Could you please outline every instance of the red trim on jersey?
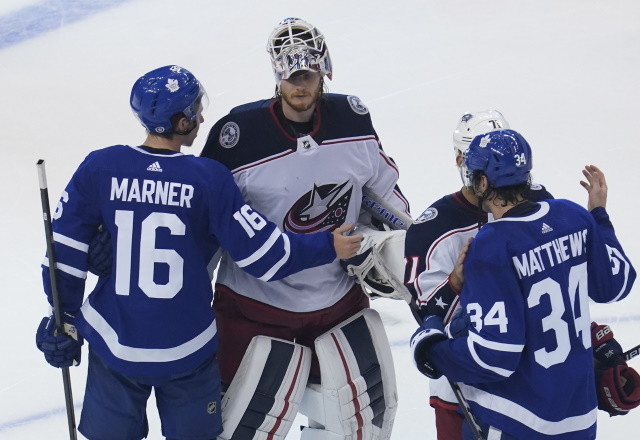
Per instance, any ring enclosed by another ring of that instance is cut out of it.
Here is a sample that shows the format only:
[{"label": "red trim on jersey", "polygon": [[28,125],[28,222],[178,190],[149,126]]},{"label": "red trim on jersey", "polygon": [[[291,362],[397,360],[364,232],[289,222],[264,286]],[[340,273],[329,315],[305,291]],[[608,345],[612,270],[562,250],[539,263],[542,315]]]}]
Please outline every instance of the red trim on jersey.
[{"label": "red trim on jersey", "polygon": [[426,270],[430,270],[430,259],[438,244],[445,239],[451,236],[459,233],[466,232],[479,228],[479,224],[472,225],[474,226],[454,230],[450,231],[437,239],[431,246],[425,258]]},{"label": "red trim on jersey", "polygon": [[296,152],[292,150],[288,150],[269,157],[243,166],[235,169],[231,171],[233,175],[234,174],[256,166],[258,166],[271,161],[284,157],[291,154]]},{"label": "red trim on jersey", "polygon": [[321,145],[333,145],[341,143],[346,143],[356,141],[377,140],[376,136],[370,135],[366,135],[368,136],[359,136],[346,138],[342,138],[331,140],[326,140],[321,143]]},{"label": "red trim on jersey", "polygon": [[[276,125],[285,136],[287,138],[293,141],[297,141],[297,138],[294,137],[287,131],[278,117],[275,107],[280,101],[275,98],[269,106],[269,110],[272,117]],[[313,137],[319,130],[321,124],[322,116],[319,110],[320,106],[320,98],[316,102],[313,117],[314,122],[312,130],[310,134]]]}]

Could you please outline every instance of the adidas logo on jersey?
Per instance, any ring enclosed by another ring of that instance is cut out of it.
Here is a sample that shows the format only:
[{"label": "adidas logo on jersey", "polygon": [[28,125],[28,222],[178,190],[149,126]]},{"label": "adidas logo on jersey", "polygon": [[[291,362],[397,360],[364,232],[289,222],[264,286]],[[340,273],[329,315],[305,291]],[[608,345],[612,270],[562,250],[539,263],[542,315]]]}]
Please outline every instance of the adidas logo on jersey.
[{"label": "adidas logo on jersey", "polygon": [[156,161],[147,167],[147,170],[150,171],[162,172],[163,171],[161,167],[160,166],[159,162]]},{"label": "adidas logo on jersey", "polygon": [[554,229],[545,223],[542,224],[541,232],[544,234],[548,233],[550,232]]}]

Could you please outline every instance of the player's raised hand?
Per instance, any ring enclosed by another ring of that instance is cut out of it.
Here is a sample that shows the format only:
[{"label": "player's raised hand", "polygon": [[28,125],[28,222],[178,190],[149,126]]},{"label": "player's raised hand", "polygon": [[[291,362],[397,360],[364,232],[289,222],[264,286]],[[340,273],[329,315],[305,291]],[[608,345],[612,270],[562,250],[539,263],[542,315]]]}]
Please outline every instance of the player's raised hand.
[{"label": "player's raised hand", "polygon": [[593,165],[588,165],[581,171],[587,180],[588,181],[580,181],[580,183],[588,192],[588,200],[587,209],[590,211],[598,207],[606,207],[607,194],[608,190],[604,173],[597,167]]},{"label": "player's raised hand", "polygon": [[362,234],[352,235],[342,235],[353,229],[353,224],[346,224],[341,226],[333,231],[333,239],[334,247],[338,259],[347,259],[355,256],[360,248],[360,243],[363,237]]}]

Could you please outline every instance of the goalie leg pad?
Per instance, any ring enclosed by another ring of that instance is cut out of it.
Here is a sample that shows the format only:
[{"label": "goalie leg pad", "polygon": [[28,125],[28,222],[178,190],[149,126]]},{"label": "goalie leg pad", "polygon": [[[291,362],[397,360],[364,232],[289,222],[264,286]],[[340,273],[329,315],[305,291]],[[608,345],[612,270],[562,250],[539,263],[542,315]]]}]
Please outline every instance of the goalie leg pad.
[{"label": "goalie leg pad", "polygon": [[288,432],[298,411],[308,378],[311,361],[311,349],[307,347],[287,341],[263,336],[256,336],[252,340],[244,356],[237,372],[222,400],[223,433],[217,438],[224,440],[241,440],[284,439]]},{"label": "goalie leg pad", "polygon": [[366,309],[316,339],[315,346],[320,365],[321,375],[321,384],[308,386],[299,411],[310,418],[310,426],[303,428],[301,440],[325,439],[330,440],[365,439],[385,440],[390,438],[397,405],[397,392],[394,367],[390,348],[380,316],[374,309]]}]

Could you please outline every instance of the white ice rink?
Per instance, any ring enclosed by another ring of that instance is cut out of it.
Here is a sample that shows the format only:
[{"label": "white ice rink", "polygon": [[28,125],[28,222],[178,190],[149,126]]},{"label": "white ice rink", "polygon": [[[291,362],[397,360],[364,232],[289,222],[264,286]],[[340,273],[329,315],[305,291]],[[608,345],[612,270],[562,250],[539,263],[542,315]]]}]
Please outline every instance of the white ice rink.
[{"label": "white ice rink", "polygon": [[[459,117],[466,111],[498,108],[534,148],[534,180],[546,185],[555,196],[585,203],[586,193],[579,185],[581,167],[591,162],[605,170],[610,188],[608,210],[629,257],[640,269],[640,239],[633,231],[640,212],[635,193],[640,187],[640,82],[640,3],[636,0],[327,0],[323,1],[289,0],[1,0],[0,5],[0,143],[4,159],[0,176],[1,218],[0,299],[0,439],[68,439],[61,374],[46,363],[34,344],[35,329],[46,310],[39,268],[45,246],[35,162],[46,158],[50,197],[56,200],[72,172],[90,150],[118,143],[139,144],[145,135],[128,107],[130,87],[139,75],[161,65],[180,64],[192,70],[204,83],[211,101],[201,135],[190,152],[199,154],[211,125],[235,105],[272,96],[274,84],[265,45],[267,35],[281,18],[300,16],[318,26],[325,34],[334,64],[334,80],[328,83],[330,91],[357,95],[367,104],[386,151],[395,159],[401,170],[400,184],[416,216],[434,200],[459,188],[459,178],[454,165],[451,135]],[[394,353],[400,401],[392,440],[435,440],[432,410],[427,405],[427,381],[411,366],[408,339],[416,326],[405,305],[389,300],[378,300],[373,305],[382,314]],[[637,284],[629,298],[618,304],[592,306],[592,319],[611,324],[619,340],[626,349],[640,343],[640,288]],[[624,417],[599,416],[599,439],[636,439],[640,422],[640,408]],[[82,403],[86,362],[71,370],[77,417]],[[151,439],[161,438],[156,410],[150,402]],[[287,439],[299,439],[296,423]],[[630,362],[640,370],[640,358]]]}]

